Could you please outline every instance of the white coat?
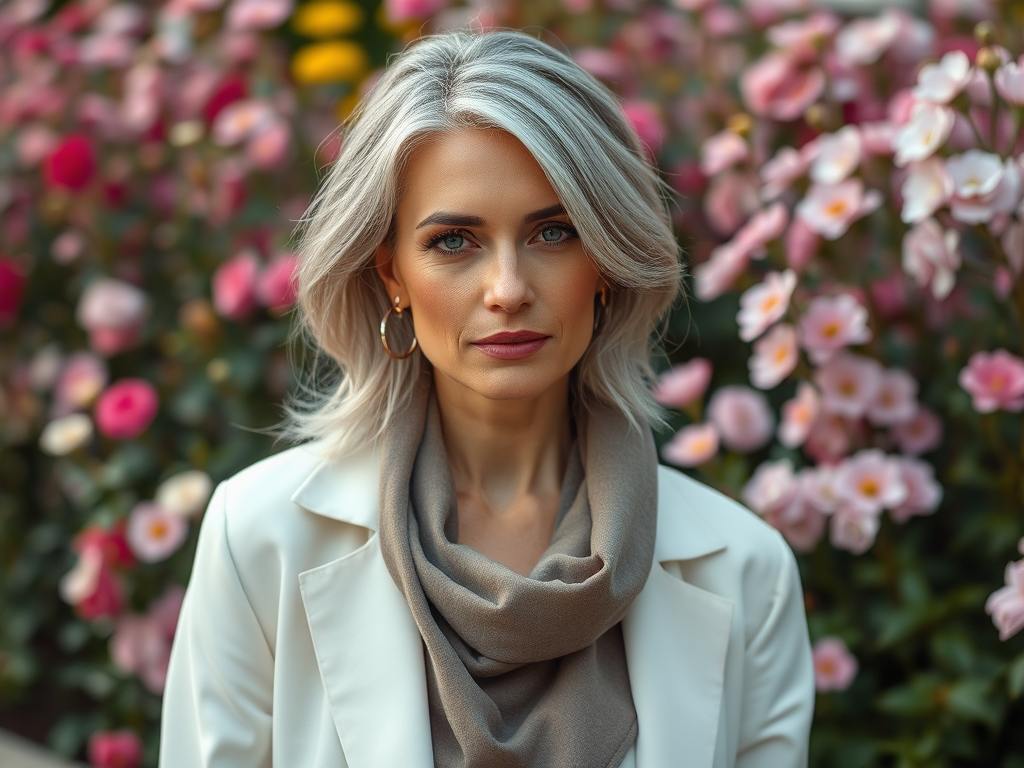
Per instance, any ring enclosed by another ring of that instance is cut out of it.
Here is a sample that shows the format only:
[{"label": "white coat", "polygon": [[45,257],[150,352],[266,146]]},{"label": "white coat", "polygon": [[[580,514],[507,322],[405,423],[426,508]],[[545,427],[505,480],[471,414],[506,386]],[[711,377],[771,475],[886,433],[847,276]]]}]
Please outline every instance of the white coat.
[{"label": "white coat", "polygon": [[[160,752],[160,768],[429,768],[433,765],[422,641],[406,603],[386,568],[377,537],[378,457],[371,448],[338,463],[322,459],[311,444],[291,448],[258,462],[217,486],[202,523],[197,551],[173,645],[164,698]],[[812,665],[800,582],[793,553],[778,533],[743,506],[674,470],[661,466],[655,556],[647,582],[622,621],[631,690],[639,724],[639,736],[624,765],[646,768],[797,768],[804,767],[814,696]]]}]

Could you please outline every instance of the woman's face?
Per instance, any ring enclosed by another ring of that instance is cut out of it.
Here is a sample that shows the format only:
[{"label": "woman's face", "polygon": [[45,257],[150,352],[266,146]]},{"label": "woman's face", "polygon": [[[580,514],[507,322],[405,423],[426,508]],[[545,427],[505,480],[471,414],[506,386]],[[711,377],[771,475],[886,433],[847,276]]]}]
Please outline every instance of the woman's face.
[{"label": "woman's face", "polygon": [[[595,294],[605,286],[540,166],[520,141],[505,131],[468,128],[437,135],[413,153],[404,171],[397,213],[397,238],[393,255],[385,244],[378,248],[376,266],[392,300],[398,295],[401,307],[410,309],[419,346],[438,374],[492,401],[532,398],[567,380],[568,374],[583,355],[592,337]],[[401,322],[392,313],[389,324]]]}]

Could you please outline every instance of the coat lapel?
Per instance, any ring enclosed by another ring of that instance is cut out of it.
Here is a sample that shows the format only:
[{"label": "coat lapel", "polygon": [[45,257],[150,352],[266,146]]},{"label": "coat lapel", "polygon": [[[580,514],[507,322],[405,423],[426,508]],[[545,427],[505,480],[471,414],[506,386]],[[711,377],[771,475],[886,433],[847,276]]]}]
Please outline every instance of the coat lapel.
[{"label": "coat lapel", "polygon": [[[383,765],[429,768],[433,765],[422,641],[408,606],[386,568],[375,532],[364,546],[340,558],[299,574],[300,587],[322,681],[349,767],[370,768]],[[733,603],[668,574],[660,563],[706,556],[724,548],[726,543],[695,514],[687,512],[686,483],[669,470],[660,467],[658,526],[654,560],[646,585],[631,605],[622,623],[632,693],[638,717],[637,768],[657,768],[677,764],[685,754],[687,768],[711,768],[714,758]],[[291,497],[294,502],[315,513],[377,531],[377,455],[368,452],[342,466],[323,460]]]},{"label": "coat lapel", "polygon": [[684,488],[677,477],[662,468],[659,479],[658,529],[654,563],[644,588],[631,605],[622,623],[631,687],[639,725],[636,753],[637,768],[658,768],[669,765],[684,765],[688,768],[711,768],[714,760],[724,681],[726,654],[732,622],[733,602],[690,584],[668,573],[660,563],[702,557],[725,548],[725,542],[687,507]]}]

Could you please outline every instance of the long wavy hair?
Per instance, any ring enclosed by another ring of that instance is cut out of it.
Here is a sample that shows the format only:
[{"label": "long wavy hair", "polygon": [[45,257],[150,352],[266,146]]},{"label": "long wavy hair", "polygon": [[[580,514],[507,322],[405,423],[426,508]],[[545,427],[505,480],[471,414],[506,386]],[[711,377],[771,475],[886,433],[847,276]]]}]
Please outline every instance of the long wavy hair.
[{"label": "long wavy hair", "polygon": [[271,432],[294,443],[321,439],[329,456],[343,456],[374,440],[407,401],[426,361],[419,350],[406,360],[393,360],[383,349],[377,329],[391,302],[374,268],[374,252],[380,243],[393,243],[400,174],[408,158],[423,141],[440,132],[469,127],[503,129],[518,138],[539,163],[578,232],[586,252],[611,288],[601,324],[573,373],[574,393],[582,406],[598,401],[616,406],[637,426],[641,420],[660,421],[661,411],[650,395],[651,357],[662,320],[680,292],[682,268],[670,217],[671,188],[661,179],[613,93],[561,51],[525,33],[507,29],[483,31],[457,30],[421,37],[393,56],[377,81],[341,126],[342,148],[297,226],[297,320],[292,333],[314,357],[284,405],[286,416]]}]

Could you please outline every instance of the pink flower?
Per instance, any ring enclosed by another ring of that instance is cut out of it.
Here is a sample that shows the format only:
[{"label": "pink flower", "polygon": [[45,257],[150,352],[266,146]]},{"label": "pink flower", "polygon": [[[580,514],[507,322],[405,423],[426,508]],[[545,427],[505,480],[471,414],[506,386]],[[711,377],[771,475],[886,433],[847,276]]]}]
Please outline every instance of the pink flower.
[{"label": "pink flower", "polygon": [[678,431],[671,441],[662,448],[662,455],[666,461],[684,467],[693,467],[707,462],[717,454],[719,446],[719,439],[718,432],[714,424],[709,423],[698,425],[689,425]]},{"label": "pink flower", "polygon": [[826,239],[835,240],[845,233],[853,222],[878,208],[882,200],[880,193],[876,190],[864,190],[862,181],[857,178],[852,178],[837,184],[813,184],[809,190],[806,197],[797,204],[795,211],[797,217],[801,219],[813,230]]},{"label": "pink flower", "polygon": [[781,533],[793,549],[799,552],[808,552],[813,550],[825,532],[827,517],[809,503],[802,490],[803,486],[802,478],[804,474],[802,470],[797,485],[797,489],[789,503],[766,516],[766,521]]},{"label": "pink flower", "polygon": [[938,447],[941,442],[942,432],[942,422],[934,412],[924,406],[918,405],[912,417],[908,421],[893,425],[892,434],[902,452],[911,455],[919,455],[930,451]]},{"label": "pink flower", "polygon": [[90,344],[99,354],[110,356],[133,346],[138,340],[142,327],[150,312],[150,303],[146,294],[131,284],[113,278],[102,278],[89,284],[83,292],[76,310],[76,321],[89,333]]},{"label": "pink flower", "polygon": [[938,208],[947,203],[953,190],[952,181],[941,158],[931,157],[923,161],[911,164],[908,174],[901,188],[903,203],[901,218],[904,222],[910,224],[922,221],[933,215]]},{"label": "pink flower", "polygon": [[143,749],[142,741],[135,733],[128,731],[97,731],[90,736],[88,749],[90,765],[94,768],[137,768],[141,764]]},{"label": "pink flower", "polygon": [[728,448],[740,452],[750,452],[762,447],[770,440],[774,425],[774,419],[766,398],[763,394],[744,386],[734,385],[720,388],[713,394],[708,405],[708,416],[718,429],[722,443]]},{"label": "pink flower", "polygon": [[899,461],[877,449],[865,449],[858,452],[840,464],[836,481],[836,487],[842,507],[875,515],[879,514],[883,508],[891,509],[903,503],[907,498],[908,490],[903,480]]},{"label": "pink flower", "polygon": [[898,128],[893,136],[894,164],[898,167],[902,167],[912,162],[920,162],[932,156],[948,139],[953,129],[955,117],[954,111],[948,107],[928,102],[915,102],[912,107],[909,119]]},{"label": "pink flower", "polygon": [[890,518],[897,523],[905,523],[912,515],[926,515],[934,513],[942,499],[943,493],[942,488],[935,479],[933,466],[919,459],[908,457],[898,457],[897,461],[903,482],[907,490],[907,496],[904,502],[889,510]]},{"label": "pink flower", "polygon": [[235,146],[261,133],[271,127],[277,118],[268,102],[260,99],[247,99],[233,102],[222,109],[215,118],[211,131],[212,141],[221,146]]},{"label": "pink flower", "polygon": [[784,249],[788,266],[798,273],[802,273],[807,264],[816,254],[820,245],[821,239],[820,235],[799,218],[794,218],[791,223],[786,233],[784,241]]},{"label": "pink flower", "polygon": [[863,416],[873,401],[880,385],[882,369],[881,365],[873,359],[846,352],[840,352],[814,373],[814,380],[822,396],[822,403],[824,411],[854,419]]},{"label": "pink flower", "polygon": [[822,411],[813,424],[803,446],[804,452],[815,461],[821,463],[831,463],[841,460],[851,452],[854,442],[864,439],[864,428],[858,420],[851,420],[839,415]]},{"label": "pink flower", "polygon": [[920,100],[940,104],[949,104],[967,85],[971,78],[972,72],[970,61],[965,53],[959,50],[946,53],[938,63],[925,65],[921,70],[918,77],[918,84],[913,90],[914,96]]},{"label": "pink flower", "polygon": [[82,549],[74,567],[61,578],[59,585],[59,592],[64,600],[75,607],[76,613],[84,619],[89,621],[106,616],[114,616],[121,612],[124,602],[121,585],[113,575],[110,564],[104,555],[101,547],[89,546]]},{"label": "pink flower", "polygon": [[259,276],[255,289],[256,295],[261,304],[273,310],[282,311],[294,304],[296,296],[296,287],[294,281],[294,276],[298,261],[298,257],[293,254],[282,254],[265,267]]},{"label": "pink flower", "polygon": [[814,387],[805,381],[800,381],[796,396],[782,405],[782,420],[779,426],[778,435],[779,442],[787,448],[797,448],[805,441],[818,415],[820,407],[819,397]]},{"label": "pink flower", "polygon": [[188,521],[186,517],[168,512],[155,503],[146,501],[136,504],[130,515],[127,530],[127,540],[133,552],[141,561],[151,563],[164,560],[180,548],[188,533]]},{"label": "pink flower", "polygon": [[1024,628],[1024,559],[1016,562],[1008,564],[1005,573],[1005,586],[990,595],[986,602],[985,611],[992,616],[994,625],[1000,630],[1000,640],[1005,641]]},{"label": "pink flower", "polygon": [[88,352],[77,352],[68,357],[64,362],[56,382],[54,391],[55,403],[55,415],[62,415],[87,406],[93,402],[108,381],[107,367],[102,359]]},{"label": "pink flower", "polygon": [[848,688],[857,674],[858,668],[858,661],[848,650],[846,645],[841,639],[833,637],[825,637],[816,642],[812,649],[812,656],[816,689],[823,692],[832,691],[842,691]]},{"label": "pink flower", "polygon": [[745,140],[731,130],[724,130],[706,140],[702,145],[701,172],[710,177],[749,158],[749,148]]},{"label": "pink flower", "polygon": [[387,20],[392,24],[398,24],[415,19],[425,19],[433,16],[443,9],[448,5],[448,0],[385,0],[384,7]]},{"label": "pink flower", "polygon": [[784,146],[778,150],[775,156],[761,167],[760,176],[763,186],[761,192],[762,199],[769,201],[778,197],[795,181],[808,172],[812,159],[811,152],[799,152],[791,147]]},{"label": "pink flower", "polygon": [[840,504],[840,499],[837,484],[839,473],[838,466],[820,465],[813,468],[808,467],[801,470],[801,477],[803,485],[804,494],[809,503],[824,514],[830,515],[836,511]]},{"label": "pink flower", "polygon": [[259,269],[259,262],[253,251],[245,250],[219,267],[214,274],[212,287],[215,308],[220,315],[233,320],[242,320],[252,312],[256,305],[256,286]]},{"label": "pink flower", "polygon": [[170,639],[174,636],[185,594],[185,589],[175,583],[167,587],[159,598],[151,604],[148,613],[166,636]]},{"label": "pink flower", "polygon": [[861,123],[859,127],[861,135],[862,147],[864,154],[878,156],[893,154],[892,145],[896,127],[890,120],[881,120]]},{"label": "pink flower", "polygon": [[775,461],[767,461],[760,464],[743,488],[742,499],[749,508],[761,516],[765,516],[786,506],[792,499],[797,490],[797,481],[792,462],[788,458]]},{"label": "pink flower", "polygon": [[119,440],[133,439],[144,433],[156,416],[159,406],[159,400],[155,389],[147,381],[137,378],[123,378],[114,383],[101,394],[96,404],[94,417],[99,432],[108,437]]},{"label": "pink flower", "polygon": [[754,354],[748,361],[752,385],[762,389],[772,389],[794,371],[799,358],[796,332],[792,325],[782,323],[776,326],[753,345]]},{"label": "pink flower", "polygon": [[852,296],[844,293],[834,297],[820,296],[813,299],[800,322],[800,341],[814,363],[821,364],[830,359],[834,354],[848,345],[865,343],[871,339],[871,333],[867,326],[868,311]]},{"label": "pink flower", "polygon": [[836,54],[840,62],[848,66],[861,66],[874,64],[896,41],[900,28],[899,18],[891,12],[884,12],[877,17],[857,19],[849,23],[837,33],[835,43]]},{"label": "pink flower", "polygon": [[920,287],[929,286],[934,298],[941,300],[947,297],[955,285],[956,274],[961,264],[959,252],[960,233],[952,229],[944,231],[939,223],[934,219],[929,218],[921,222],[906,232],[902,245],[902,262],[904,270]]},{"label": "pink flower", "polygon": [[756,115],[782,121],[791,121],[801,116],[804,112],[824,91],[825,81],[823,73],[819,67],[802,68],[790,54],[782,52],[770,52],[754,63],[741,75],[740,88],[744,102],[750,111]]},{"label": "pink flower", "polygon": [[110,642],[110,655],[114,664],[123,672],[138,675],[147,689],[154,694],[161,694],[164,690],[171,647],[170,641],[159,622],[152,617],[135,614],[125,614],[118,619],[115,630]]},{"label": "pink flower", "polygon": [[271,126],[251,138],[245,148],[246,155],[256,168],[268,170],[278,167],[289,155],[291,135],[291,129],[288,123],[283,119],[277,118]]},{"label": "pink flower", "polygon": [[814,182],[822,184],[836,184],[845,180],[857,169],[862,157],[862,142],[860,133],[857,127],[848,125],[833,134],[826,134],[816,140],[817,150],[810,169],[810,177]]},{"label": "pink flower", "polygon": [[755,176],[732,169],[715,176],[711,181],[702,201],[702,207],[711,227],[723,237],[732,235],[761,204],[757,189]]},{"label": "pink flower", "polygon": [[881,374],[880,383],[874,399],[867,409],[867,419],[876,426],[889,426],[908,421],[913,417],[917,409],[916,397],[918,385],[915,379],[905,370],[895,368],[886,370]]},{"label": "pink flower", "polygon": [[879,515],[852,507],[842,506],[830,518],[830,541],[835,548],[849,551],[855,554],[864,554],[873,544],[880,525]]},{"label": "pink flower", "polygon": [[64,138],[46,159],[44,165],[44,176],[47,186],[54,188],[63,188],[75,192],[83,190],[93,178],[96,167],[95,152],[89,139],[84,134],[71,134]]},{"label": "pink flower", "polygon": [[819,46],[833,36],[840,24],[840,19],[834,14],[827,11],[816,11],[807,18],[783,22],[766,30],[765,36],[772,45],[785,50],[788,54],[801,61],[813,61],[817,58]]},{"label": "pink flower", "polygon": [[972,397],[972,403],[975,410],[981,413],[989,413],[1000,409],[1008,411],[1018,412],[1024,409],[1024,361],[1003,349],[998,349],[993,352],[977,352],[970,357],[967,366],[961,370],[958,379],[959,383]]},{"label": "pink flower", "polygon": [[995,85],[998,92],[1006,101],[1015,106],[1024,106],[1024,67],[1016,62],[1009,62],[996,71],[994,78]]},{"label": "pink flower", "polygon": [[743,293],[740,298],[740,310],[737,315],[737,321],[740,326],[739,337],[748,342],[758,337],[771,325],[785,315],[789,307],[789,302],[797,281],[795,273],[788,269],[781,273],[773,272],[767,274],[763,282],[754,286]]},{"label": "pink flower", "polygon": [[1020,200],[1021,188],[1020,170],[1011,157],[1004,161],[997,155],[977,149],[971,149],[963,154],[950,157],[947,161],[946,167],[952,181],[953,189],[950,201],[950,209],[954,218],[965,223],[985,223],[998,214],[1011,212]]},{"label": "pink flower", "polygon": [[227,11],[227,26],[234,30],[256,30],[271,29],[278,26],[290,16],[294,4],[293,0],[233,0]]},{"label": "pink flower", "polygon": [[665,127],[657,108],[653,103],[639,100],[628,100],[622,104],[622,111],[640,139],[645,148],[652,157],[664,140],[665,132]]},{"label": "pink flower", "polygon": [[705,392],[712,376],[712,364],[708,359],[698,357],[690,359],[687,363],[675,365],[669,370],[661,374],[653,393],[654,399],[662,405],[675,408],[682,408],[699,399]]},{"label": "pink flower", "polygon": [[695,285],[694,290],[696,297],[703,301],[710,301],[724,294],[735,281],[745,270],[749,263],[749,256],[733,242],[715,248],[707,261],[693,267]]},{"label": "pink flower", "polygon": [[741,227],[734,237],[733,242],[736,246],[746,253],[757,258],[764,256],[765,252],[764,246],[769,242],[779,237],[785,229],[788,221],[788,213],[785,206],[781,203],[777,203],[757,211],[746,224]]},{"label": "pink flower", "polygon": [[10,325],[16,318],[25,292],[26,278],[25,272],[20,263],[10,258],[0,257],[0,326]]}]

